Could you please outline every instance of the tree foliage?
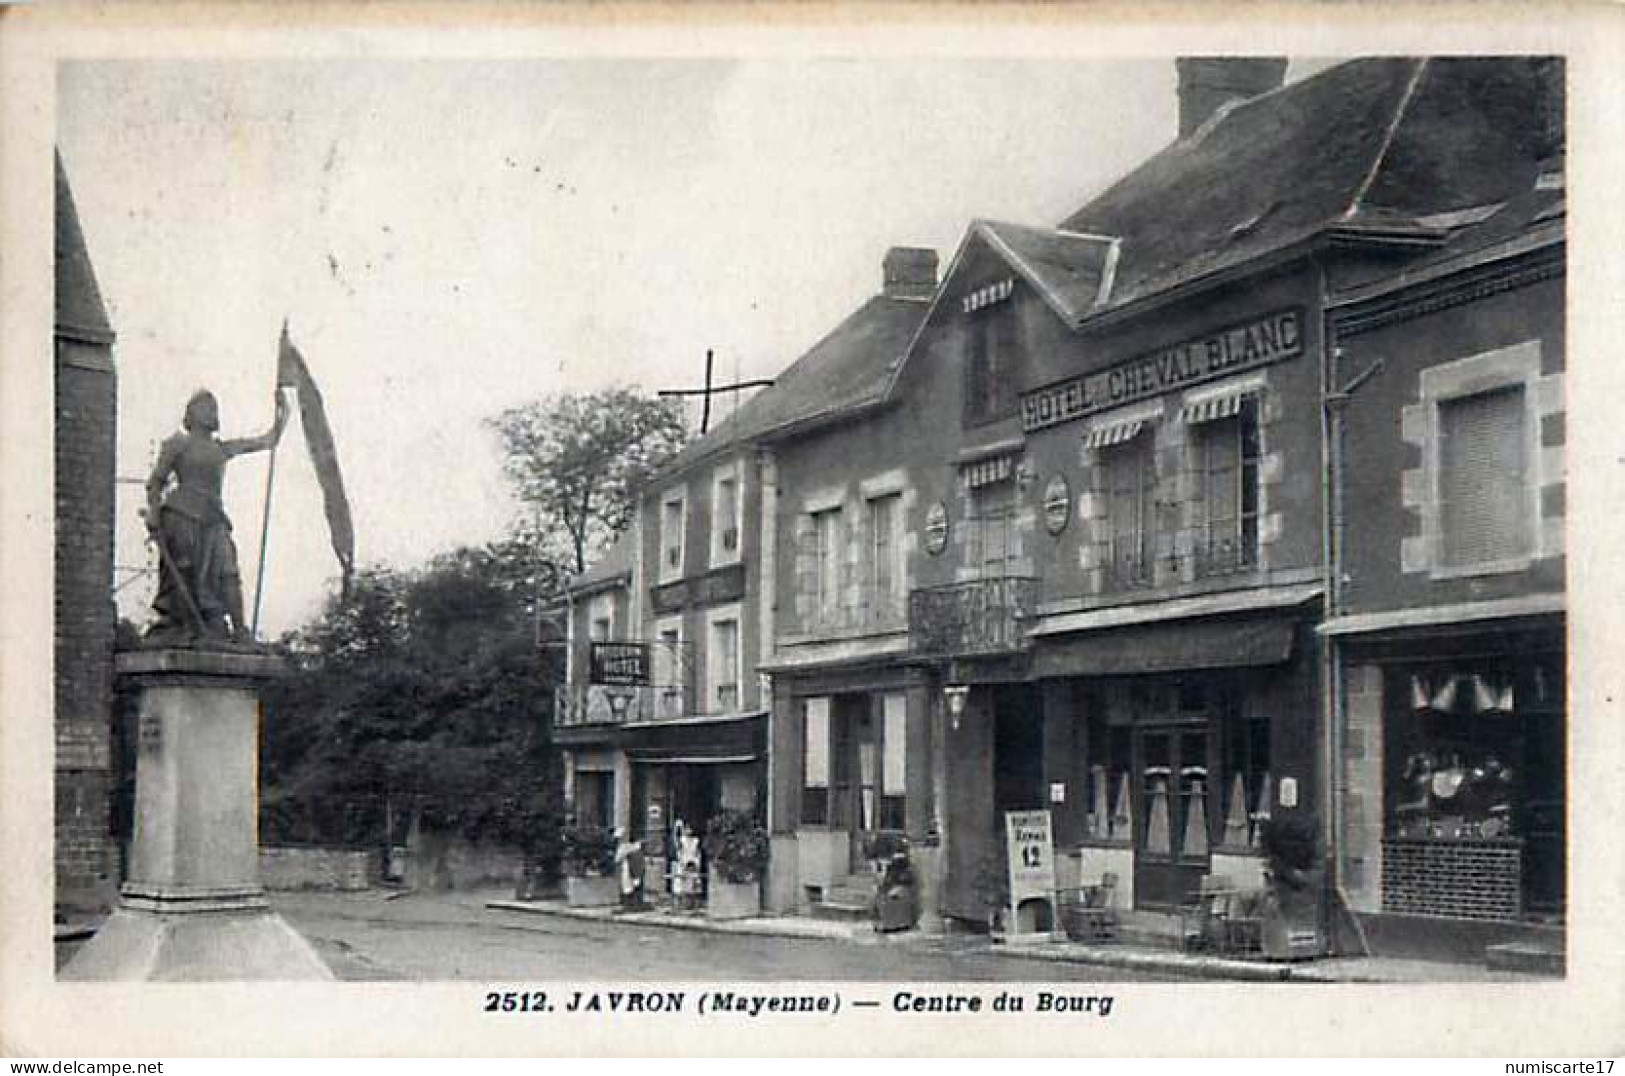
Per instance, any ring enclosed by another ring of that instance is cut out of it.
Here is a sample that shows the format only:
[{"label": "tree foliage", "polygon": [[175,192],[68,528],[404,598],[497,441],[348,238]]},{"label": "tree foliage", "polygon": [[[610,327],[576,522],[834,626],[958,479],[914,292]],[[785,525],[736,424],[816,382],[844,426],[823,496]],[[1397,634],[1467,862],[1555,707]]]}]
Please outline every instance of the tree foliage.
[{"label": "tree foliage", "polygon": [[504,411],[488,422],[499,436],[504,456],[503,471],[518,498],[531,508],[540,519],[521,521],[521,527],[540,530],[530,537],[555,546],[559,560],[578,574],[628,526],[634,506],[634,491],[641,482],[675,455],[687,438],[679,408],[630,388],[618,387],[587,393],[564,393]]},{"label": "tree foliage", "polygon": [[557,677],[550,651],[537,646],[533,616],[534,583],[523,549],[502,545],[456,550],[413,572],[373,567],[358,573],[348,599],[335,597],[317,619],[279,644],[298,670],[267,693],[262,769],[267,801],[391,801],[418,813],[425,821],[469,836],[523,843],[537,831],[538,818],[559,811],[549,735],[552,689]]}]

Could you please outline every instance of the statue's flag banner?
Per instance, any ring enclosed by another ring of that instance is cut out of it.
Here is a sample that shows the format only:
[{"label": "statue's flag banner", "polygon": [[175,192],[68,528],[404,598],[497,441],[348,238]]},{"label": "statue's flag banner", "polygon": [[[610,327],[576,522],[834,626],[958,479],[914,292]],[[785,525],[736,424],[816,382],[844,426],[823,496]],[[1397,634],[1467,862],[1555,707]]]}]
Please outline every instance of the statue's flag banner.
[{"label": "statue's flag banner", "polygon": [[322,492],[333,548],[341,567],[343,593],[348,595],[354,564],[354,531],[333,437],[326,415],[323,399],[301,354],[292,342],[284,323],[279,348],[277,382],[278,388],[292,387],[296,392],[304,437]]}]

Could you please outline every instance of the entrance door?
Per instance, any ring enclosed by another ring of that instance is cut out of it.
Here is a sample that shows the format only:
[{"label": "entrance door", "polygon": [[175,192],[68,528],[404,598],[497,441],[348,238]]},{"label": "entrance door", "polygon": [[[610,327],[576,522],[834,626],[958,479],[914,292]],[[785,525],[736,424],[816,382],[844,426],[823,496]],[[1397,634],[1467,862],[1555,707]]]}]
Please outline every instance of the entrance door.
[{"label": "entrance door", "polygon": [[834,738],[834,766],[836,813],[835,824],[844,826],[850,834],[849,869],[855,872],[868,870],[868,860],[863,849],[879,826],[881,760],[879,728],[868,695],[838,696],[835,701]]},{"label": "entrance door", "polygon": [[1181,725],[1137,728],[1134,743],[1134,766],[1137,777],[1135,883],[1136,905],[1171,909],[1186,902],[1210,867],[1210,826],[1207,797],[1209,732],[1206,726]]}]

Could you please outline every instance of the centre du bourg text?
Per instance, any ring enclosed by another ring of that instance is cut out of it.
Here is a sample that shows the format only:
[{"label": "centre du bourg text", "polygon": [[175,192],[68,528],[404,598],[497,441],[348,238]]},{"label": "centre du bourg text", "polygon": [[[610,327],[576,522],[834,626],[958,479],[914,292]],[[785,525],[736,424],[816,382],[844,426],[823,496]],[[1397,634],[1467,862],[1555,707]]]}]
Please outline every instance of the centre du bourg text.
[{"label": "centre du bourg text", "polygon": [[1281,311],[1115,364],[1102,370],[1040,388],[1022,396],[1022,421],[1024,430],[1030,432],[1104,410],[1297,356],[1302,351],[1301,312],[1295,309]]},{"label": "centre du bourg text", "polygon": [[[484,1011],[498,1013],[541,1013],[664,1014],[692,1012],[700,1016],[735,1014],[750,1017],[786,1014],[838,1014],[844,1007],[840,993],[773,994],[718,990],[693,993],[680,990],[644,991],[571,991],[558,996],[542,991],[490,992],[485,995]],[[1073,994],[1045,990],[1025,991],[1002,990],[988,997],[978,993],[896,990],[885,1002],[872,998],[848,999],[846,1008],[858,1010],[882,1010],[904,1014],[999,1013],[1088,1015],[1110,1017],[1116,999],[1111,995]]]}]

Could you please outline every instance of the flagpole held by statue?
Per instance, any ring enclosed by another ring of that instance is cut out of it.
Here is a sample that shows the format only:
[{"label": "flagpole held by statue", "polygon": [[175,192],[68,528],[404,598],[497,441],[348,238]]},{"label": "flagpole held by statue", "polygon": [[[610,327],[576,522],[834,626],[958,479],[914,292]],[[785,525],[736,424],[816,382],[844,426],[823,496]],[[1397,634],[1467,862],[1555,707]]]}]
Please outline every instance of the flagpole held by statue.
[{"label": "flagpole held by statue", "polygon": [[[117,654],[116,673],[138,699],[135,824],[127,874],[116,910],[59,974],[67,980],[288,980],[333,978],[310,944],[268,906],[258,872],[258,764],[261,687],[288,674],[286,663],[255,639],[263,582],[275,453],[289,415],[283,388],[291,386],[323,496],[346,595],[352,570],[354,537],[323,401],[285,327],[280,340],[272,426],[256,437],[221,440],[218,401],[202,389],[186,405],[183,430],[164,442],[147,484],[146,523],[162,562],[153,620],[138,648]],[[222,497],[227,463],[256,451],[270,451],[253,627],[245,621],[237,551]]]}]

